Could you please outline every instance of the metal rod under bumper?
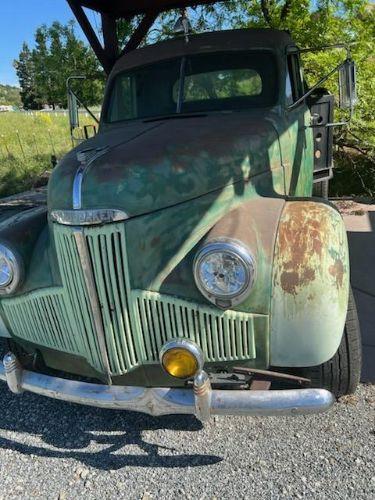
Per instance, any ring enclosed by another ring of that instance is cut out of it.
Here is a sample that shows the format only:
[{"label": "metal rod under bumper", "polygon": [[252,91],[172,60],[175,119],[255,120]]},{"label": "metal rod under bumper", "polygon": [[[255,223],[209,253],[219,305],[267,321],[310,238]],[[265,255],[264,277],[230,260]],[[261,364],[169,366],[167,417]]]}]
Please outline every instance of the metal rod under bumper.
[{"label": "metal rod under bumper", "polygon": [[[22,376],[18,378],[18,385],[13,384],[10,378],[14,376],[14,371],[7,373],[5,365],[0,361],[0,379],[8,382],[9,388],[18,387],[18,392],[27,391],[61,400],[98,407],[143,412],[154,416],[169,414],[198,414],[196,406],[196,396],[193,389],[165,388],[149,388],[125,386],[110,386],[67,380],[38,373],[22,370]],[[323,389],[298,389],[294,390],[243,391],[237,390],[212,390],[211,394],[209,414],[214,415],[246,415],[250,416],[271,415],[296,415],[322,412],[328,410],[335,400],[333,394]]]}]

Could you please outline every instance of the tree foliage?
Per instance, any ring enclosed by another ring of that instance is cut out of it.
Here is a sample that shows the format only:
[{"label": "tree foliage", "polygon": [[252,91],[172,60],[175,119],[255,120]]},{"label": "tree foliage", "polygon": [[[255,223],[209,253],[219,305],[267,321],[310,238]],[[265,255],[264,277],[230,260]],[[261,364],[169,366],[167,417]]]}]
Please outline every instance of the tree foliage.
[{"label": "tree foliage", "polygon": [[89,105],[99,104],[101,100],[103,89],[103,83],[98,81],[98,77],[102,77],[101,69],[91,49],[81,40],[76,36],[73,21],[65,25],[55,21],[50,27],[43,25],[36,30],[35,37],[35,46],[32,51],[25,43],[18,59],[14,63],[21,87],[21,96],[24,107],[28,109],[39,109],[45,105],[66,107],[66,79],[71,76],[85,76],[87,80],[79,85],[79,92],[85,102]]},{"label": "tree foliage", "polygon": [[8,85],[1,85],[0,83],[0,105],[20,106],[21,102],[20,93],[20,89],[16,87]]}]

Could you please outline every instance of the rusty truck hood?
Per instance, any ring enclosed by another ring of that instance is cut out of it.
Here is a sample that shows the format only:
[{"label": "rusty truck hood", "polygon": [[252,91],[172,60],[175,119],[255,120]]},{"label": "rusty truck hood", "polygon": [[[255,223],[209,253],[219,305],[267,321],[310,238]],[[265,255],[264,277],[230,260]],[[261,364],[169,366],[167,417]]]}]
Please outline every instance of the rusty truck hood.
[{"label": "rusty truck hood", "polygon": [[130,217],[158,210],[192,199],[235,183],[248,183],[252,177],[281,165],[277,133],[271,121],[257,113],[239,112],[235,113],[218,113],[199,116],[130,123],[103,132],[70,153],[61,161],[52,174],[49,185],[49,209],[71,209],[73,205],[73,183],[79,164],[76,153],[81,150],[102,148],[99,157],[90,164],[85,171],[81,189],[82,199],[82,209],[101,208],[114,208],[125,211]]}]

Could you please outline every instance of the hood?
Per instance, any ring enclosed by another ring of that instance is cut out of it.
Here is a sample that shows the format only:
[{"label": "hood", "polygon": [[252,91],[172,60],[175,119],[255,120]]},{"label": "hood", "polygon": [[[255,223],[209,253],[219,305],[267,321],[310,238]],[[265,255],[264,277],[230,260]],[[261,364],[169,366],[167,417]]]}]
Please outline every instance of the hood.
[{"label": "hood", "polygon": [[88,166],[84,174],[81,190],[82,209],[111,208],[125,211],[130,217],[154,211],[196,198],[234,183],[244,183],[254,176],[281,165],[277,132],[268,118],[245,112],[233,113],[222,113],[131,123],[99,133],[97,137],[84,143],[66,156],[54,170],[49,183],[49,209],[72,209],[73,181],[78,167],[77,152],[90,148],[103,148],[101,155]]}]

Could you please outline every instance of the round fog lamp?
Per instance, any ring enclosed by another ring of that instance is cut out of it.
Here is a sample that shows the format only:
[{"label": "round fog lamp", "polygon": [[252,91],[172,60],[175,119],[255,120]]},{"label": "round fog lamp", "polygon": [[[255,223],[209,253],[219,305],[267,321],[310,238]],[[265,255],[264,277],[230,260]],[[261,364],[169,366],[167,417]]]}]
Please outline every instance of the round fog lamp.
[{"label": "round fog lamp", "polygon": [[165,371],[172,376],[181,379],[187,379],[195,376],[197,372],[203,368],[203,354],[199,346],[192,341],[181,339],[177,339],[166,343],[163,347],[160,353],[160,361]]}]

